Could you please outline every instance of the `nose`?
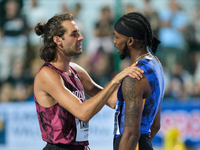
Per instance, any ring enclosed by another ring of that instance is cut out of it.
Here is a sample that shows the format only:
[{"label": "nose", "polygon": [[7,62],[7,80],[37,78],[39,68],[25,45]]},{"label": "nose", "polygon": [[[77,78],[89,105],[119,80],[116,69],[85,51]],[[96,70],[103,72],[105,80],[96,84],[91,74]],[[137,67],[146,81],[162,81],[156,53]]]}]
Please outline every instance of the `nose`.
[{"label": "nose", "polygon": [[112,42],[115,44],[116,43],[115,38],[114,38]]},{"label": "nose", "polygon": [[82,41],[84,38],[79,32],[79,36],[78,40]]}]

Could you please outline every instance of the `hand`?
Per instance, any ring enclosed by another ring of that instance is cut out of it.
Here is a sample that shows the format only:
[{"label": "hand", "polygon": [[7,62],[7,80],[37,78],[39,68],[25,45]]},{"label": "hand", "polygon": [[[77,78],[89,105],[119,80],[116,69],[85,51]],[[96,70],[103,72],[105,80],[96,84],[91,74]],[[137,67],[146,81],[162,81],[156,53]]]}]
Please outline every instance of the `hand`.
[{"label": "hand", "polygon": [[128,67],[125,68],[125,69],[115,76],[117,83],[121,83],[123,79],[127,76],[129,76],[133,78],[137,78],[135,79],[139,80],[144,77],[143,76],[142,73],[143,75],[144,71],[135,65],[138,63],[134,63],[132,66]]},{"label": "hand", "polygon": [[135,78],[139,80],[143,78],[143,75],[141,75],[145,72],[143,70],[136,66],[137,64],[137,62],[133,64],[130,66],[134,68],[132,69],[134,69],[132,74],[129,75],[130,77]]}]

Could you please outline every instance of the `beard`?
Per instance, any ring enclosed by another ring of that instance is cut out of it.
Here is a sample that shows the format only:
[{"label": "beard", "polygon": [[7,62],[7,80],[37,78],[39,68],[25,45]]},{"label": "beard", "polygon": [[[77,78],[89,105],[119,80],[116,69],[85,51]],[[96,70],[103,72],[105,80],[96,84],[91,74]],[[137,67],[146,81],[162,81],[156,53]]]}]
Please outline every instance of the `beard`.
[{"label": "beard", "polygon": [[126,43],[123,49],[121,54],[120,55],[120,59],[122,60],[126,58],[126,56],[129,56],[129,53],[127,44]]},{"label": "beard", "polygon": [[67,48],[63,50],[64,55],[67,56],[75,56],[83,54],[82,53],[82,48],[81,50],[77,50],[76,46],[70,46],[72,47],[67,47]]},{"label": "beard", "polygon": [[77,51],[79,52],[73,51],[68,52],[64,51],[64,55],[67,56],[77,56],[82,54],[82,51]]}]

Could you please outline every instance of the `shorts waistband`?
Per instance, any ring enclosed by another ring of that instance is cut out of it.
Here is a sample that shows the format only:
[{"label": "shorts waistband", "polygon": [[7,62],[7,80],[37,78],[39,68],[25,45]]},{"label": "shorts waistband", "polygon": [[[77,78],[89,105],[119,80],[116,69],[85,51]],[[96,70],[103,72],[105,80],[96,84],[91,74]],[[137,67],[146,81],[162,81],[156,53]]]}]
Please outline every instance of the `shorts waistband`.
[{"label": "shorts waistband", "polygon": [[46,147],[57,148],[63,148],[67,150],[69,149],[70,150],[84,150],[84,147],[86,146],[80,145],[70,145],[58,143],[58,144],[47,143]]}]

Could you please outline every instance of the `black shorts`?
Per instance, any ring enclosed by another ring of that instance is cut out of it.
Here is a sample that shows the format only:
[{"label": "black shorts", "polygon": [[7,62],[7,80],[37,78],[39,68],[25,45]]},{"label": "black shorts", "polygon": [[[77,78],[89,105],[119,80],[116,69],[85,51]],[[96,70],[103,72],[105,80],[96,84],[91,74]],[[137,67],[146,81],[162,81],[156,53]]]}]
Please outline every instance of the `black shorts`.
[{"label": "black shorts", "polygon": [[[140,136],[139,143],[139,150],[153,150],[152,144],[151,144],[150,140],[150,136],[147,134],[143,134]],[[121,136],[120,136],[116,138],[115,137],[113,144],[113,148],[114,150],[118,150],[120,141],[121,140]]]},{"label": "black shorts", "polygon": [[73,145],[59,144],[55,144],[47,143],[45,147],[44,146],[43,150],[84,150],[84,146],[76,145],[78,146]]}]

